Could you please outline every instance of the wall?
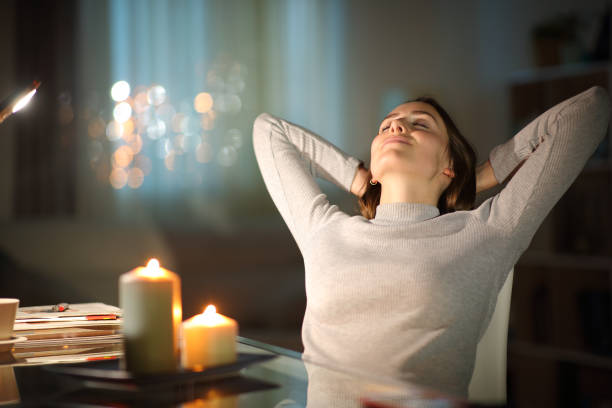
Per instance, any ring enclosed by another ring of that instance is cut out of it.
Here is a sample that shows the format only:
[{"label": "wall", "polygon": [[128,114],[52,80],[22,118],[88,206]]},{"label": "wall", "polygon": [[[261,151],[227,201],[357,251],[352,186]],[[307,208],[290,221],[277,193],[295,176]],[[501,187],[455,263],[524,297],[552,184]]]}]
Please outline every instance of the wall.
[{"label": "wall", "polygon": [[[11,154],[14,145],[12,136],[13,128],[10,120],[6,120],[0,126],[0,222],[10,219],[12,212],[12,201],[14,156]],[[3,11],[0,15],[0,54],[4,62],[0,64],[0,100],[2,100],[16,90],[13,90],[14,68],[11,62],[14,52],[13,38],[14,24],[14,0],[7,0],[3,5]]]}]

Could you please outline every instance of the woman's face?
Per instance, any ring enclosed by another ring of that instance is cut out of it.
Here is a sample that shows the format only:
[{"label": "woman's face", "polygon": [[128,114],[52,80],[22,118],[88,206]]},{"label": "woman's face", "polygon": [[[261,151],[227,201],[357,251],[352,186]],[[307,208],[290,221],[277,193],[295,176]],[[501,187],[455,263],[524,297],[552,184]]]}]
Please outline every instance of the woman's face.
[{"label": "woman's face", "polygon": [[378,133],[371,145],[371,163],[370,168],[373,180],[380,181],[384,186],[385,178],[396,178],[408,175],[431,180],[440,175],[445,168],[449,167],[449,159],[446,150],[448,143],[447,129],[440,115],[431,105],[423,102],[410,102],[398,106],[381,122]]}]

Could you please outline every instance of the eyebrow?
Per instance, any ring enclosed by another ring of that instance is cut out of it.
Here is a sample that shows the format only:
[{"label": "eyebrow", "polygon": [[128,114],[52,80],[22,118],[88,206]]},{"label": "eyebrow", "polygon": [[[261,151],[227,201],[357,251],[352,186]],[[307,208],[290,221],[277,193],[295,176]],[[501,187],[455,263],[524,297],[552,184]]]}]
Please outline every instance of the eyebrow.
[{"label": "eyebrow", "polygon": [[[418,114],[423,114],[431,117],[438,126],[440,126],[439,125],[435,117],[430,113],[426,111],[418,110],[414,110],[416,111],[411,111],[411,113]],[[388,119],[399,115],[399,113],[392,113],[394,114],[390,114],[383,119],[383,122]]]}]

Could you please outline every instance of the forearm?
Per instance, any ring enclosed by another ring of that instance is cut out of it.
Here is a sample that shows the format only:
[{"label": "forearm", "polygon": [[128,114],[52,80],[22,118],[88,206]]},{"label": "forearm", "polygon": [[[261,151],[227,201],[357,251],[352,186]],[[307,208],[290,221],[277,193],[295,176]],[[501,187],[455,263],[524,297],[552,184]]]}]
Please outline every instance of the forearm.
[{"label": "forearm", "polygon": [[293,148],[299,152],[301,158],[305,163],[312,176],[322,178],[336,185],[346,191],[350,191],[357,166],[360,164],[360,160],[351,156],[324,138],[307,129],[271,115],[268,115],[280,128],[285,139],[293,145]]},{"label": "forearm", "polygon": [[582,170],[585,164],[605,135],[610,113],[610,101],[605,90],[595,87],[587,90],[554,106],[535,119],[507,142],[493,149],[489,157],[496,178],[500,183],[509,180],[506,186],[493,201],[489,219],[491,223],[511,234],[523,245],[527,245],[544,218]]}]

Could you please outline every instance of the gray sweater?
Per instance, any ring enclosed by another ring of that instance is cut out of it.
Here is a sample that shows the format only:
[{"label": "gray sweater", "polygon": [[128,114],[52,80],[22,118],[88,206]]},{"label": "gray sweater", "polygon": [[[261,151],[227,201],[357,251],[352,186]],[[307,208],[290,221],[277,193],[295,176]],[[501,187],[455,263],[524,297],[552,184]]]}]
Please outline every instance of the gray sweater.
[{"label": "gray sweater", "polygon": [[378,205],[374,220],[347,214],[331,203],[316,184],[315,177],[321,177],[349,192],[360,162],[316,134],[268,114],[259,115],[254,123],[253,138],[255,155],[269,193],[299,247],[304,260],[307,303],[302,329],[305,359],[326,364],[366,370],[373,374],[429,385],[459,396],[466,396],[474,365],[477,344],[489,324],[499,291],[509,272],[526,248],[545,217],[575,179],[605,135],[609,119],[610,101],[604,88],[593,87],[551,108],[531,122],[511,139],[493,149],[489,157],[497,180],[504,181],[520,162],[528,158],[500,192],[472,211],[459,211],[441,215],[437,207],[418,203],[391,203]]}]

